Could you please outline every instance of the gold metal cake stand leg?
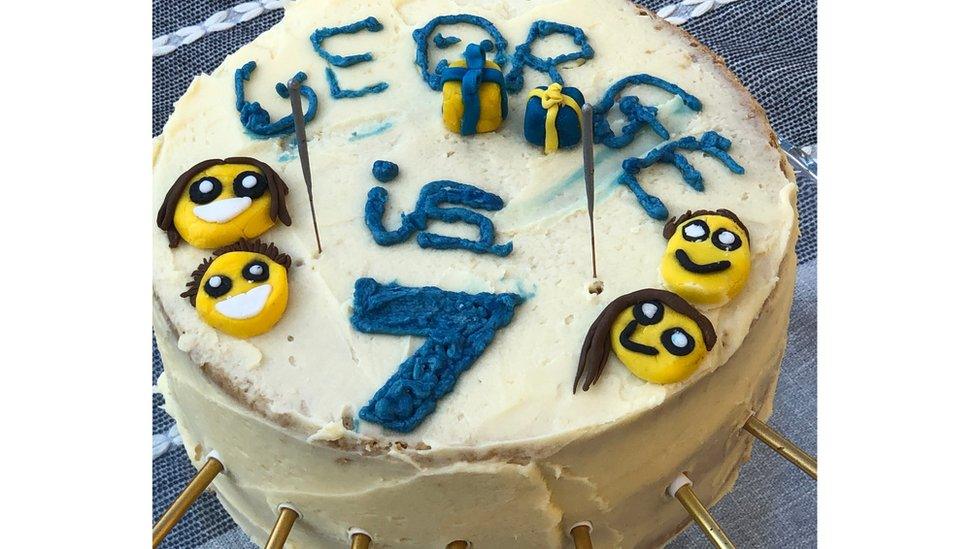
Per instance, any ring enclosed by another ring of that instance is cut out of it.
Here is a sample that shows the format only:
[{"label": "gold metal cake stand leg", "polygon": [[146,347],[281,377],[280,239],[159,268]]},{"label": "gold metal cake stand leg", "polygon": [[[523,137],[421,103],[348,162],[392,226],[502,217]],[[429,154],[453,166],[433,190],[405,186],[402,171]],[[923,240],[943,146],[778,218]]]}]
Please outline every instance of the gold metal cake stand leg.
[{"label": "gold metal cake stand leg", "polygon": [[154,549],[158,546],[183,516],[188,509],[224,468],[222,463],[216,458],[210,457],[193,478],[187,486],[166,511],[153,527],[152,538],[152,545]]},{"label": "gold metal cake stand leg", "polygon": [[687,511],[716,548],[721,549],[734,549],[734,546],[723,530],[707,510],[698,498],[692,489],[691,484],[686,484],[680,488],[674,493],[674,497],[684,506]]},{"label": "gold metal cake stand leg", "polygon": [[299,517],[299,513],[290,507],[282,506],[279,509],[279,515],[266,544],[264,549],[282,549],[295,523]]},{"label": "gold metal cake stand leg", "polygon": [[354,533],[351,538],[351,549],[368,549],[371,543],[371,538],[367,534],[361,533]]},{"label": "gold metal cake stand leg", "polygon": [[574,526],[570,531],[570,533],[573,539],[576,549],[593,549],[592,541],[590,536],[591,526],[585,523],[581,523]]},{"label": "gold metal cake stand leg", "polygon": [[746,422],[743,428],[752,435],[799,468],[813,479],[817,481],[817,460],[801,449],[763,422],[752,415]]}]

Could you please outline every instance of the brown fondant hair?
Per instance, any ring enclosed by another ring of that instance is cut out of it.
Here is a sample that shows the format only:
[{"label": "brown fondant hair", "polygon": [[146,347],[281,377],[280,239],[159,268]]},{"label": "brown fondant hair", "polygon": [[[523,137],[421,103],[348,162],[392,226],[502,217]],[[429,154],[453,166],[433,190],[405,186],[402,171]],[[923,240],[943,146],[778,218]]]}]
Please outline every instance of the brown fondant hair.
[{"label": "brown fondant hair", "polygon": [[236,243],[216,249],[211,257],[206,258],[192,273],[190,281],[186,285],[188,289],[179,295],[188,298],[194,307],[196,303],[196,298],[204,275],[211,264],[220,256],[227,253],[241,251],[257,253],[266,256],[272,261],[281,265],[287,270],[291,264],[290,256],[282,252],[272,243],[264,243],[259,240],[249,241],[241,240]]},{"label": "brown fondant hair", "polygon": [[580,380],[585,376],[581,390],[585,391],[599,379],[608,359],[611,348],[611,326],[618,316],[628,308],[639,303],[655,300],[659,301],[676,312],[692,319],[698,326],[702,333],[706,349],[711,350],[717,339],[715,330],[709,319],[678,295],[668,291],[657,289],[643,289],[616,298],[606,307],[592,324],[588,331],[581,349],[577,372],[573,387],[574,395]]},{"label": "brown fondant hair", "polygon": [[725,217],[731,220],[743,230],[747,240],[749,239],[749,233],[748,229],[735,213],[727,209],[719,209],[715,210],[698,210],[693,212],[689,210],[685,213],[677,217],[670,218],[665,224],[663,232],[665,239],[670,239],[674,234],[679,226],[686,221],[692,218],[707,215],[716,215]]},{"label": "brown fondant hair", "polygon": [[174,217],[178,202],[185,188],[197,174],[214,166],[228,164],[243,164],[253,166],[263,174],[268,183],[268,191],[270,195],[270,218],[275,221],[280,220],[285,226],[290,226],[291,218],[286,206],[285,197],[288,192],[288,187],[277,173],[267,164],[251,157],[231,157],[223,160],[217,159],[211,159],[200,162],[189,169],[179,176],[167,193],[157,215],[157,226],[168,234],[170,248],[178,247],[181,238],[174,225]]}]

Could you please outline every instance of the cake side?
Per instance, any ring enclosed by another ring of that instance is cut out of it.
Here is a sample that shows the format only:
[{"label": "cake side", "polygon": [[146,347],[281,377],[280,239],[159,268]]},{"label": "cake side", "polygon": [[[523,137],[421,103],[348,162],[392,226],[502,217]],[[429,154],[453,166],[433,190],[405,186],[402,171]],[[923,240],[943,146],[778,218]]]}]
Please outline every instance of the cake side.
[{"label": "cake side", "polygon": [[578,434],[555,454],[545,455],[530,443],[473,460],[470,453],[455,449],[419,450],[395,445],[387,451],[369,454],[324,442],[311,443],[254,412],[219,390],[176,345],[165,320],[156,307],[158,347],[167,367],[160,381],[168,412],[176,419],[191,458],[198,466],[211,448],[217,448],[229,473],[214,483],[223,504],[256,543],[263,541],[275,521],[277,504],[288,500],[300,508],[304,516],[289,539],[297,547],[345,547],[349,527],[366,529],[377,547],[431,547],[462,538],[480,547],[571,547],[566,529],[580,519],[594,522],[593,544],[606,547],[652,547],[662,545],[689,522],[686,513],[663,492],[676,474],[683,471],[695,480],[695,491],[709,505],[731,489],[742,463],[748,458],[752,438],[741,431],[741,425],[752,412],[768,418],[785,343],[795,272],[795,256],[791,254],[783,261],[776,286],[739,351],[724,365],[661,406],[603,428]]},{"label": "cake side", "polygon": [[[291,69],[321,66],[307,44],[307,35],[316,27],[373,15],[384,22],[388,40],[353,35],[342,45],[372,51],[376,58],[367,72],[349,73],[367,80],[382,76],[396,88],[396,110],[381,96],[329,103],[328,116],[318,116],[309,125],[317,197],[331,197],[320,211],[326,254],[315,255],[306,210],[293,206],[294,225],[272,229],[267,235],[294,256],[291,303],[276,331],[246,341],[229,338],[200,323],[193,310],[175,295],[203,253],[188,247],[170,251],[162,234],[156,242],[154,289],[159,307],[178,335],[177,346],[234,398],[308,439],[372,451],[395,443],[465,449],[478,456],[545,438],[551,454],[570,437],[638,414],[671,399],[723,364],[735,352],[773,287],[795,223],[793,182],[760,109],[723,65],[687,35],[654,17],[642,18],[625,2],[506,2],[457,5],[453,2],[304,2],[290,7],[283,23],[228,59],[211,77],[198,78],[179,104],[158,143],[154,163],[157,192],[199,157],[248,154],[271,163],[293,187],[289,200],[301,204],[300,171],[286,140],[256,140],[240,131],[233,108],[232,72],[247,60],[256,59],[259,67],[248,86],[256,98],[282,113],[282,106],[270,91]],[[656,267],[664,247],[660,223],[647,218],[624,188],[614,184],[622,155],[643,153],[660,141],[644,134],[629,153],[612,153],[598,163],[598,257],[607,292],[599,297],[587,294],[588,237],[584,206],[572,175],[580,164],[574,151],[544,157],[527,146],[518,134],[520,107],[500,131],[468,142],[448,133],[430,115],[437,96],[425,88],[413,65],[409,31],[435,15],[471,10],[490,18],[513,42],[551,7],[560,19],[585,29],[597,56],[565,74],[593,98],[622,75],[639,72],[659,74],[700,96],[704,107],[698,115],[686,112],[664,97],[659,104],[665,120],[691,135],[717,129],[732,139],[731,153],[745,166],[745,175],[733,175],[700,154],[688,155],[706,178],[705,193],[689,190],[674,172],[654,171],[653,188],[675,213],[703,207],[733,207],[744,219],[753,235],[753,273],[746,288],[730,306],[704,311],[719,331],[719,342],[695,375],[684,382],[662,387],[633,378],[613,357],[600,384],[584,394],[570,396],[572,373],[585,329],[612,296],[658,283]],[[451,290],[513,292],[529,297],[512,322],[417,432],[400,436],[354,420],[356,411],[419,341],[366,335],[350,329],[348,318],[354,280],[362,274],[415,285],[434,284]],[[494,217],[500,240],[513,240],[516,250],[505,259],[476,257],[459,252],[376,247],[362,224],[362,203],[371,182],[367,167],[378,154],[399,160],[404,173],[391,190],[391,210],[408,211],[420,185],[442,176],[479,183],[506,198],[506,207]],[[309,70],[309,85],[325,88],[320,71]],[[366,136],[389,122],[390,128]],[[340,262],[329,250],[342,251]]]}]

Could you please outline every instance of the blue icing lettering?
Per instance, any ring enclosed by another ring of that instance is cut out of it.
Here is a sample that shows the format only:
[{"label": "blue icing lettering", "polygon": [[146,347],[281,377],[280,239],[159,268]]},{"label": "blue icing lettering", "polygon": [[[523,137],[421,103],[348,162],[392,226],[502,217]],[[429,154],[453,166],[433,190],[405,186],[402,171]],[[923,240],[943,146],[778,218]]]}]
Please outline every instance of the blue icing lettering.
[{"label": "blue icing lettering", "polygon": [[[289,134],[295,132],[294,119],[292,114],[287,115],[275,122],[271,122],[270,115],[258,102],[247,102],[244,83],[249,80],[256,66],[255,61],[249,61],[235,72],[235,86],[236,108],[240,114],[240,120],[244,128],[252,135],[263,138]],[[299,89],[300,94],[306,98],[308,106],[303,118],[306,124],[313,119],[317,111],[317,97],[313,89],[302,84]],[[279,96],[287,99],[289,95],[285,84],[278,82],[275,89]],[[303,82],[308,78],[304,72],[298,71],[293,78],[298,82]]]},{"label": "blue icing lettering", "polygon": [[459,43],[461,40],[460,38],[453,36],[444,37],[441,33],[436,33],[432,40],[436,47],[440,49],[444,49],[450,47],[451,45]]},{"label": "blue icing lettering", "polygon": [[374,178],[381,182],[386,183],[395,179],[399,173],[399,168],[397,164],[393,162],[384,160],[376,160],[372,167],[372,174]]},{"label": "blue icing lettering", "polygon": [[699,138],[688,136],[661,145],[651,150],[643,158],[629,157],[621,163],[624,171],[617,182],[628,187],[636,196],[641,206],[651,218],[665,221],[669,215],[667,209],[659,199],[645,192],[638,182],[636,176],[642,169],[658,163],[669,163],[679,170],[685,183],[697,191],[704,191],[703,179],[701,174],[678,150],[699,150],[719,160],[733,173],[743,174],[745,170],[726,152],[731,145],[731,141],[714,131],[707,131]]},{"label": "blue icing lettering", "polygon": [[[384,247],[405,242],[417,231],[417,244],[422,248],[443,249],[462,249],[477,253],[489,253],[502,257],[509,255],[514,248],[511,242],[500,245],[494,244],[495,232],[493,223],[485,216],[468,208],[497,211],[505,207],[502,198],[473,186],[446,180],[438,180],[426,184],[420,191],[414,212],[407,214],[401,213],[401,226],[392,232],[383,226],[383,217],[388,199],[388,191],[381,187],[374,187],[368,193],[365,208],[365,222],[376,243]],[[428,219],[452,223],[467,223],[479,229],[480,237],[477,241],[426,232]],[[445,208],[445,204],[460,206]]]},{"label": "blue icing lettering", "polygon": [[424,344],[401,364],[395,372],[359,412],[359,418],[399,432],[411,432],[434,410],[438,400],[452,391],[458,379],[484,352],[498,330],[511,322],[515,310],[524,300],[520,295],[511,293],[477,293],[450,292],[434,287],[406,287],[395,284],[382,284],[371,278],[360,278],[355,285],[351,322],[354,328],[363,333],[426,337]]},{"label": "blue icing lettering", "polygon": [[348,139],[350,142],[364,139],[381,134],[393,127],[393,122],[385,121],[367,127],[358,129],[353,131]]},{"label": "blue icing lettering", "polygon": [[[416,44],[416,52],[415,63],[420,68],[422,76],[432,90],[441,91],[443,82],[440,75],[448,66],[447,60],[441,59],[432,72],[429,67],[429,49],[428,44],[431,34],[438,27],[443,25],[467,24],[479,27],[487,32],[494,42],[484,41],[485,51],[496,51],[494,58],[495,63],[503,69],[507,61],[506,51],[508,43],[492,22],[482,17],[468,14],[438,16],[432,19],[424,26],[413,31],[412,36]],[[447,47],[450,38],[442,39],[438,45],[435,35],[435,44],[439,47]]]},{"label": "blue icing lettering", "polygon": [[[511,69],[506,76],[507,89],[512,92],[520,91],[524,85],[524,67],[527,66],[537,71],[547,74],[551,81],[562,85],[564,82],[558,70],[558,65],[564,63],[581,59],[593,59],[594,51],[590,45],[584,32],[581,28],[565,24],[540,20],[532,23],[525,42],[515,48]],[[581,48],[576,51],[562,54],[544,59],[532,54],[531,50],[533,42],[555,33],[570,35],[574,43]]]},{"label": "blue icing lettering", "polygon": [[663,139],[670,139],[670,132],[657,120],[658,108],[642,105],[636,96],[626,96],[620,100],[620,110],[627,117],[628,121],[621,130],[621,135],[615,135],[607,119],[607,115],[622,91],[630,85],[648,85],[656,87],[679,97],[687,107],[698,112],[701,108],[700,100],[676,85],[662,79],[646,74],[636,74],[621,79],[610,86],[600,101],[593,106],[594,124],[594,141],[612,148],[621,148],[631,143],[641,127],[646,125]]},{"label": "blue icing lettering", "polygon": [[[370,52],[345,56],[330,53],[324,47],[324,41],[328,38],[340,34],[352,34],[365,30],[372,32],[378,32],[383,29],[382,24],[374,17],[370,16],[362,20],[347,25],[336,27],[323,27],[316,30],[311,34],[310,39],[314,50],[332,66],[347,68],[362,62],[371,62],[374,58]],[[357,89],[342,89],[334,71],[331,66],[326,68],[325,74],[329,85],[331,96],[336,99],[354,98],[385,91],[389,85],[384,81]]]}]

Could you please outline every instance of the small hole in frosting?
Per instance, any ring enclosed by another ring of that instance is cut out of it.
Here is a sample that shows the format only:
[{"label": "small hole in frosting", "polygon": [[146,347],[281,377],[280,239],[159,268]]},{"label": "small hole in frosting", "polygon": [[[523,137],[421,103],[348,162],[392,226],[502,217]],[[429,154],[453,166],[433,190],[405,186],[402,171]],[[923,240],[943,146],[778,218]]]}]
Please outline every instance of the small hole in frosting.
[{"label": "small hole in frosting", "polygon": [[601,294],[604,289],[604,283],[600,280],[594,280],[589,284],[588,289],[589,294],[597,294],[597,295]]}]

